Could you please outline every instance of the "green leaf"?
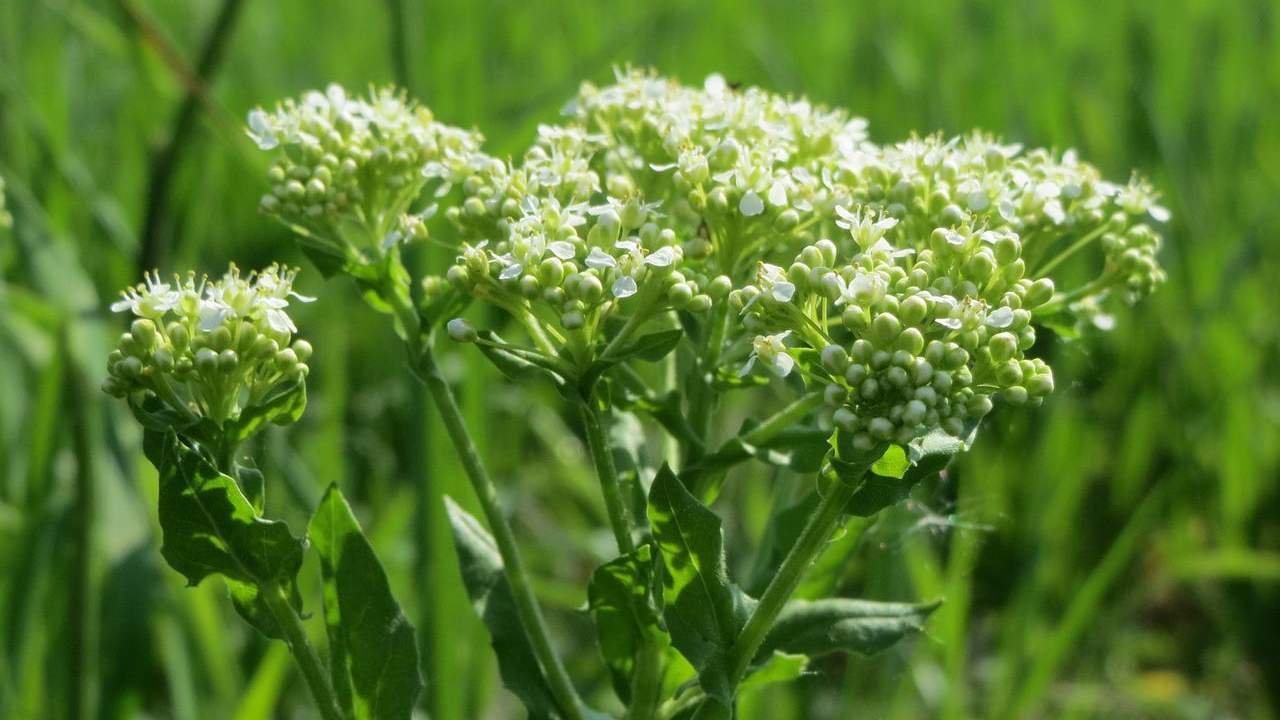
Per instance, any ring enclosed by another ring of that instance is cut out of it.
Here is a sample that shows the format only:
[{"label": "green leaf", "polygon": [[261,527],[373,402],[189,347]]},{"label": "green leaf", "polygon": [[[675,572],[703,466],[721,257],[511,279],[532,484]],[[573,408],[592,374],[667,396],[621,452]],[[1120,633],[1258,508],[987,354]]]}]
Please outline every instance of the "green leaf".
[{"label": "green leaf", "polygon": [[304,229],[296,228],[298,244],[301,250],[316,267],[324,278],[328,279],[344,270],[348,262],[347,256],[331,243],[312,237]]},{"label": "green leaf", "polygon": [[752,600],[731,584],[726,570],[722,526],[719,517],[690,494],[665,464],[659,471],[650,490],[648,514],[654,538],[661,552],[664,614],[673,645],[697,668],[703,691],[728,703],[733,696],[728,682],[725,656],[749,614]]},{"label": "green leaf", "polygon": [[783,610],[755,657],[757,663],[765,661],[776,651],[818,656],[834,652],[856,652],[867,655],[882,651],[907,636],[922,630],[924,621],[940,605],[940,601],[921,604],[879,602],[849,599],[828,599],[813,601],[791,601]]},{"label": "green leaf", "polygon": [[761,663],[750,669],[749,673],[739,686],[739,692],[744,693],[752,691],[774,683],[788,682],[801,676],[807,666],[809,659],[805,654],[790,654],[779,651],[775,651]]},{"label": "green leaf", "polygon": [[647,334],[636,339],[608,358],[608,362],[615,363],[634,358],[652,362],[659,361],[671,352],[686,335],[683,328],[675,328]]},{"label": "green leaf", "polygon": [[[260,599],[258,586],[251,584],[225,578],[233,606],[245,621],[266,637],[285,641],[285,636],[272,612]],[[296,582],[292,579],[287,586],[289,600],[295,611],[302,613],[302,600]]]},{"label": "green leaf", "polygon": [[163,536],[162,555],[173,568],[183,574],[193,586],[211,574],[221,574],[232,580],[258,585],[270,582],[286,582],[294,578],[302,562],[304,543],[292,535],[286,523],[260,518],[233,478],[217,471],[209,459],[171,431],[162,436],[148,431],[148,453],[159,472],[158,514]]},{"label": "green leaf", "polygon": [[[917,484],[936,475],[947,467],[954,457],[970,447],[977,431],[976,422],[968,430],[964,438],[956,438],[937,429],[914,441],[905,448],[905,457],[910,463],[909,467],[902,467],[903,457],[898,456],[904,449],[898,446],[890,446],[885,453],[872,467],[872,471],[865,474],[861,485],[850,500],[848,513],[865,518],[906,498]],[[847,467],[833,458],[831,464],[838,474]]]},{"label": "green leaf", "polygon": [[588,604],[595,622],[600,649],[610,673],[615,691],[624,704],[630,703],[632,680],[638,654],[647,646],[664,649],[670,640],[662,626],[660,612],[653,601],[654,579],[654,559],[652,546],[646,545],[601,566],[593,573],[588,586]]},{"label": "green leaf", "polygon": [[298,380],[277,387],[258,403],[245,409],[237,420],[227,430],[228,440],[233,443],[238,443],[251,436],[266,424],[287,425],[298,420],[305,410],[307,399],[305,382]]},{"label": "green leaf", "polygon": [[488,629],[504,686],[521,700],[532,718],[540,720],[556,716],[556,703],[517,614],[510,587],[503,572],[503,564],[493,539],[477,520],[446,496],[445,500],[464,583],[475,610]]},{"label": "green leaf", "polygon": [[414,629],[394,598],[385,572],[341,492],[333,484],[327,491],[310,523],[309,535],[319,557],[324,586],[325,617],[330,641],[330,673],[341,703],[358,717],[379,720],[406,720],[410,717],[423,685],[419,670],[419,657]]},{"label": "green leaf", "polygon": [[715,452],[702,457],[682,471],[680,477],[687,487],[699,489],[695,494],[706,502],[717,493],[724,474],[733,467],[749,459],[756,459],[772,465],[789,468],[798,473],[812,473],[818,470],[829,448],[830,433],[815,427],[801,426],[789,428],[761,444],[752,444],[746,439],[759,423],[747,419],[742,425],[737,436],[726,442]]},{"label": "green leaf", "polygon": [[519,381],[537,378],[549,379],[557,387],[565,385],[565,380],[555,367],[537,361],[531,356],[519,354],[514,348],[509,349],[502,346],[507,345],[501,337],[489,330],[482,330],[477,333],[482,341],[475,344],[503,375],[512,380]]},{"label": "green leaf", "polygon": [[881,457],[872,464],[871,472],[877,475],[888,478],[901,479],[910,467],[911,463],[908,459],[906,451],[899,445],[894,444],[889,446]]}]

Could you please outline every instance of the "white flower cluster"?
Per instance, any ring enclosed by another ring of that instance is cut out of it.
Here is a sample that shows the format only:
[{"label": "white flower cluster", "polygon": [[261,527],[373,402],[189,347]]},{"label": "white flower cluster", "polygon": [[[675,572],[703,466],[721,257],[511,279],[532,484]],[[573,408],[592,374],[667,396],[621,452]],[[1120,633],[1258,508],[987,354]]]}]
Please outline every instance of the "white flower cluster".
[{"label": "white flower cluster", "polygon": [[691,257],[715,256],[717,270],[730,273],[736,265],[750,266],[764,245],[800,247],[805,229],[829,215],[838,198],[831,191],[830,176],[843,158],[853,157],[866,142],[866,122],[838,109],[829,109],[800,98],[789,98],[754,88],[736,90],[715,74],[700,88],[689,87],[645,72],[620,72],[614,85],[600,88],[585,84],[566,110],[572,120],[609,140],[598,162],[609,184],[629,185],[662,202],[676,221],[684,223],[676,229],[694,240]]},{"label": "white flower cluster", "polygon": [[653,207],[634,197],[626,201],[606,197],[603,203],[594,206],[581,202],[563,207],[553,194],[524,196],[516,218],[501,217],[502,238],[466,245],[447,274],[448,281],[477,298],[504,308],[518,318],[533,317],[551,327],[557,340],[580,338],[574,345],[580,349],[604,337],[603,326],[609,318],[628,316],[635,312],[654,314],[674,308],[705,313],[712,305],[714,294],[723,299],[731,288],[727,278],[715,283],[696,273],[678,271],[684,253],[673,231],[660,225]]},{"label": "white flower cluster", "polygon": [[[897,248],[882,236],[894,226],[880,217],[848,215],[843,222],[854,241],[850,259],[842,261],[836,243],[825,239],[803,249],[788,269],[760,262],[756,282],[732,293],[731,303],[742,310],[747,329],[757,333],[744,373],[761,364],[782,377],[798,368],[824,387],[830,421],[853,438],[854,448],[869,449],[879,442],[906,443],[936,427],[960,436],[968,423],[989,413],[994,395],[1014,404],[1039,401],[1053,389],[1053,375],[1043,361],[1023,355],[1036,342],[1030,312],[1053,296],[1052,281],[1026,279],[1017,236],[1010,231],[962,232],[936,229],[928,249]],[[799,362],[806,347],[816,361]]]},{"label": "white flower cluster", "polygon": [[269,172],[272,189],[260,201],[263,211],[305,231],[312,239],[332,245],[332,249],[377,256],[388,248],[426,231],[422,216],[409,212],[428,182],[438,183],[437,194],[444,195],[453,184],[471,177],[476,169],[471,165],[481,141],[480,135],[436,122],[430,111],[390,88],[372,89],[366,98],[351,97],[338,85],[331,85],[323,92],[313,91],[279,104],[273,112],[255,109],[248,114],[248,134],[263,150],[280,150],[278,159]]},{"label": "white flower cluster", "polygon": [[924,248],[934,228],[1008,229],[1017,232],[1025,246],[1026,261],[1036,267],[1051,261],[1054,253],[1064,251],[1074,239],[1107,232],[1108,241],[1104,243],[1106,287],[1122,285],[1131,301],[1149,292],[1165,278],[1154,258],[1160,239],[1148,223],[1168,221],[1169,215],[1149,183],[1135,176],[1126,186],[1104,180],[1097,168],[1080,160],[1073,150],[1058,155],[1042,148],[1024,152],[1021,146],[1004,144],[983,133],[947,139],[938,134],[883,147],[867,144],[842,161],[831,179],[853,206],[876,209],[899,222],[887,237],[898,246]]},{"label": "white flower cluster", "polygon": [[112,311],[132,313],[136,318],[108,358],[108,377],[102,389],[113,396],[124,397],[140,393],[153,396],[187,419],[212,419],[217,425],[239,418],[244,411],[261,403],[283,386],[300,385],[308,370],[305,363],[312,351],[309,342],[294,338],[297,329],[286,311],[291,301],[311,302],[291,289],[297,271],[273,265],[243,277],[234,264],[222,278],[213,281],[190,274],[167,281],[152,273],[142,283],[123,292],[123,298],[111,306]]}]

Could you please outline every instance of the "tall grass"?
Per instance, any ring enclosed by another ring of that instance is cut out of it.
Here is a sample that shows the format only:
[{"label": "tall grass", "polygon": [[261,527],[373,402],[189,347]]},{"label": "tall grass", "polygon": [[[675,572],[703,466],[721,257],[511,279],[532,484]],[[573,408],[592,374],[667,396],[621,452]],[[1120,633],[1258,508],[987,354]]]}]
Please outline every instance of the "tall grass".
[{"label": "tall grass", "polygon": [[[1135,167],[1155,178],[1175,216],[1164,255],[1171,282],[1108,335],[1048,346],[1059,375],[1059,397],[1041,409],[1000,412],[976,448],[952,474],[844,545],[851,554],[823,577],[842,591],[884,599],[948,598],[923,639],[880,658],[826,659],[805,682],[744,700],[744,717],[1253,717],[1280,713],[1280,670],[1271,629],[1280,613],[1280,290],[1280,13],[1271,1],[1146,0],[1014,2],[939,0],[587,3],[247,2],[223,31],[220,63],[201,60],[232,1],[0,0],[0,164],[16,226],[0,243],[0,718],[286,717],[307,705],[282,649],[239,629],[214,583],[190,592],[158,561],[153,472],[141,458],[137,433],[95,391],[116,320],[103,310],[116,289],[134,281],[140,258],[163,258],[163,269],[256,266],[293,252],[284,232],[255,213],[265,168],[237,127],[247,108],[333,80],[353,86],[399,80],[447,122],[484,127],[495,153],[518,153],[539,122],[553,118],[581,79],[608,80],[612,63],[648,64],[692,82],[709,72],[854,108],[869,119],[874,140],[981,127],[1028,144],[1073,147],[1116,177]],[[349,490],[422,634],[427,709],[435,719],[518,716],[516,705],[498,690],[484,632],[466,606],[440,504],[443,494],[467,502],[466,484],[419,389],[408,380],[394,338],[357,302],[354,287],[332,284],[297,320],[317,348],[310,411],[301,426],[267,441],[276,507],[309,507],[330,480]],[[574,589],[610,546],[591,496],[578,494],[584,459],[572,418],[528,416],[529,403],[470,355],[445,358],[469,418],[501,484],[573,672],[607,695]],[[732,530],[750,543],[796,478],[751,472],[732,480],[722,502],[736,504]],[[155,157],[174,143],[172,165],[156,189]],[[147,231],[153,193],[164,192],[163,223]],[[193,105],[189,72],[211,74]],[[179,137],[174,122],[190,106],[190,122]]]}]

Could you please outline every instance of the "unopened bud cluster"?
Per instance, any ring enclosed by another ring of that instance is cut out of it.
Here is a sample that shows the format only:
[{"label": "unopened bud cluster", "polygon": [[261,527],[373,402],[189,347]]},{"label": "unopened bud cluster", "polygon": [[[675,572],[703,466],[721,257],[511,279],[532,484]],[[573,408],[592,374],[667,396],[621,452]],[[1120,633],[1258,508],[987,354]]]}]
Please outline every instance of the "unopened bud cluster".
[{"label": "unopened bud cluster", "polygon": [[[837,244],[825,239],[803,249],[788,268],[761,263],[756,282],[732,293],[731,304],[742,309],[745,327],[762,335],[755,340],[751,365],[761,361],[781,376],[797,367],[823,386],[832,424],[853,436],[855,447],[867,449],[886,441],[904,444],[935,428],[960,436],[968,423],[990,412],[993,396],[1014,404],[1038,402],[1054,388],[1051,370],[1040,360],[1024,356],[1036,340],[1030,311],[1053,297],[1052,281],[1027,279],[1017,237],[1013,232],[935,230],[926,249],[897,249],[877,233],[889,229],[881,218],[850,217],[845,222],[855,240],[851,259],[842,262]],[[798,363],[788,342],[817,351],[816,363]]]},{"label": "unopened bud cluster", "polygon": [[425,228],[405,218],[428,181],[439,181],[442,189],[471,175],[470,162],[481,141],[479,135],[436,122],[430,111],[391,89],[374,89],[364,98],[352,98],[340,87],[332,84],[324,92],[312,91],[297,99],[284,100],[274,111],[254,110],[248,115],[248,133],[263,150],[282,149],[268,173],[272,189],[261,198],[261,210],[307,232],[314,239],[367,254],[379,254],[388,246],[414,238]]},{"label": "unopened bud cluster", "polygon": [[142,283],[125,291],[111,310],[130,313],[136,317],[108,357],[108,376],[102,388],[111,395],[142,400],[152,395],[187,420],[209,419],[220,426],[281,391],[301,391],[312,349],[307,340],[295,339],[296,327],[286,312],[290,299],[309,301],[291,290],[296,271],[274,265],[243,277],[234,265],[217,281],[190,275],[165,281],[153,273]]}]

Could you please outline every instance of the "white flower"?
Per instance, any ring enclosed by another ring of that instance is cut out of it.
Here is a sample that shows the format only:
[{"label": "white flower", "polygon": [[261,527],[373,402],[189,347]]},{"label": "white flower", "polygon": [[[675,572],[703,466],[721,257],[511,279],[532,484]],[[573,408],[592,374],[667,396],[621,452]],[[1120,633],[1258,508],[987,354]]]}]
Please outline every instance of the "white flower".
[{"label": "white flower", "polygon": [[648,255],[644,260],[644,264],[656,267],[669,267],[679,259],[679,252],[674,246],[665,246]]},{"label": "white flower", "polygon": [[1013,310],[1007,306],[1002,306],[986,316],[985,323],[986,325],[993,328],[1001,329],[1009,327],[1012,323],[1014,318]]},{"label": "white flower", "polygon": [[740,376],[745,376],[751,372],[757,360],[763,363],[778,377],[787,377],[794,368],[795,362],[794,358],[789,355],[783,341],[789,336],[790,330],[779,334],[756,337],[753,342],[754,350],[740,372]]},{"label": "white flower", "polygon": [[750,217],[761,214],[764,210],[764,203],[758,194],[753,191],[748,191],[741,199],[739,205],[739,209],[743,216]]},{"label": "white flower", "polygon": [[571,260],[576,256],[577,250],[574,244],[570,242],[561,240],[551,242],[548,246],[549,251],[556,257],[561,260]]},{"label": "white flower", "polygon": [[639,290],[635,279],[628,275],[624,275],[617,278],[613,284],[611,290],[613,296],[620,299],[632,296]]}]

